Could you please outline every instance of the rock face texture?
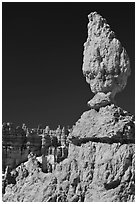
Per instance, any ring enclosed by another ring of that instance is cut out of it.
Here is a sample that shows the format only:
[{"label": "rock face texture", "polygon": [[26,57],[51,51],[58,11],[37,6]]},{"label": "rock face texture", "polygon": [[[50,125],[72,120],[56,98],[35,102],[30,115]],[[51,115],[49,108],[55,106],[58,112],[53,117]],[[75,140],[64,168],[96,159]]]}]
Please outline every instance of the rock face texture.
[{"label": "rock face texture", "polygon": [[88,139],[92,141],[96,140],[97,141],[104,141],[110,142],[108,141],[115,142],[125,142],[123,141],[130,142],[134,142],[135,136],[135,130],[134,117],[128,113],[129,112],[123,110],[119,107],[113,104],[112,105],[108,105],[104,107],[103,107],[99,109],[101,110],[97,111],[94,109],[89,110],[91,111],[84,112],[80,119],[77,122],[75,126],[71,135],[69,136],[71,140],[76,141],[87,141]]},{"label": "rock face texture", "polygon": [[2,135],[2,166],[3,170],[8,166],[14,168],[22,162],[26,161],[27,159],[28,151],[26,147],[25,149],[26,140],[26,136],[24,130],[19,126],[15,127],[12,123],[3,124]]},{"label": "rock face texture", "polygon": [[3,197],[3,201],[22,202],[107,202],[131,202],[135,201],[135,133],[134,116],[116,105],[114,102],[114,98],[115,94],[123,89],[127,82],[127,78],[130,74],[129,59],[125,49],[122,47],[120,42],[115,38],[115,34],[111,31],[109,26],[103,18],[95,12],[89,15],[88,34],[88,38],[85,44],[84,57],[83,72],[86,77],[87,81],[90,85],[92,92],[96,94],[88,103],[91,109],[83,113],[80,119],[77,121],[68,137],[69,142],[68,155],[63,161],[57,163],[53,173],[44,173],[38,163],[37,158],[30,159],[22,166],[16,168],[16,173],[10,173],[15,182],[13,182],[11,178],[6,188]]},{"label": "rock face texture", "polygon": [[130,64],[128,56],[126,51],[122,46],[119,40],[115,38],[115,33],[112,31],[104,18],[95,12],[88,14],[89,21],[88,26],[88,37],[86,42],[84,45],[84,55],[83,72],[86,77],[86,81],[90,84],[91,91],[94,93],[102,92],[106,93],[111,92],[112,96],[113,97],[114,97],[116,93],[121,91],[125,87],[127,82],[127,78],[130,74]]},{"label": "rock face texture", "polygon": [[[6,193],[4,194],[3,201],[22,202],[44,202],[48,201],[52,202],[78,202],[76,201],[83,202],[131,202],[135,200],[135,171],[134,167],[135,161],[135,147],[134,142],[130,142],[126,139],[123,143],[121,142],[113,142],[110,140],[102,141],[84,141],[84,140],[79,143],[70,143],[69,150],[69,154],[67,158],[58,164],[57,164],[54,172],[45,174],[41,170],[36,164],[35,160],[33,161],[29,161],[25,165],[24,169],[21,174],[18,169],[18,175],[16,178],[16,184],[9,184],[6,188]],[[87,127],[83,125],[83,129],[88,132],[90,132]],[[73,133],[75,133],[77,129],[77,124],[74,128]],[[28,175],[24,174],[25,169],[27,169]],[[84,134],[82,132],[81,137],[83,138]],[[86,120],[88,120],[88,113]],[[106,129],[108,127],[105,125]]]},{"label": "rock face texture", "polygon": [[67,138],[68,134],[68,130],[67,129],[58,127],[57,130],[51,130],[48,126],[45,128],[30,129],[19,126],[15,127],[12,123],[3,123],[2,132],[2,169],[4,172],[7,166],[11,169],[11,170],[15,168],[19,165],[27,160],[30,152],[34,154],[38,157],[43,155],[47,156],[53,154],[51,155],[55,155],[57,161],[60,160],[64,159],[65,156],[66,158],[66,150],[68,149]]},{"label": "rock face texture", "polygon": [[23,162],[25,162],[26,161],[30,150],[38,155],[41,153],[41,138],[36,134],[29,134],[26,138],[26,132],[21,126],[13,127],[15,126],[11,123],[5,124],[7,123],[3,124],[2,137],[2,146],[3,144],[2,152],[3,170],[8,166],[12,169],[16,167]]}]

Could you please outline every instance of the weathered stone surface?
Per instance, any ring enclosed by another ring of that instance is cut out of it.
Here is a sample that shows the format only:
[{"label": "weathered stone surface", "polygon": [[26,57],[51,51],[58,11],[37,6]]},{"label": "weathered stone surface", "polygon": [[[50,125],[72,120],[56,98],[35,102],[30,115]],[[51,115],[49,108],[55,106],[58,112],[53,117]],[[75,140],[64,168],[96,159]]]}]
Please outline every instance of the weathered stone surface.
[{"label": "weathered stone surface", "polygon": [[3,201],[21,202],[44,202],[48,201],[73,202],[77,201],[92,202],[119,202],[123,201],[125,202],[134,201],[135,185],[134,186],[135,173],[134,164],[135,160],[134,155],[135,148],[134,144],[129,144],[113,143],[113,144],[93,142],[90,141],[85,144],[78,146],[71,144],[69,151],[69,157],[59,164],[58,165],[54,173],[45,174],[41,171],[39,172],[35,169],[32,171],[29,170],[29,175],[19,180],[16,185],[9,185],[4,196]]},{"label": "weathered stone surface", "polygon": [[[57,158],[59,160],[58,155],[56,155],[56,151],[54,152],[48,150],[51,148],[56,149],[62,145],[63,146],[67,148],[68,148],[67,139],[67,137],[68,133],[66,133],[64,128],[59,130],[62,131],[62,136],[60,132],[60,138],[58,138],[58,132],[57,130],[57,134],[55,130],[50,130],[48,125],[45,129],[32,129],[26,128],[26,127],[23,123],[23,127],[19,126],[15,127],[12,123],[3,123],[2,132],[2,146],[3,144],[2,153],[2,167],[4,172],[7,166],[11,169],[15,168],[23,162],[27,161],[28,155],[31,152],[37,155],[38,156],[51,154],[55,154]],[[60,159],[64,159],[66,156],[66,149],[64,149],[63,154],[59,157],[62,157]]]},{"label": "weathered stone surface", "polygon": [[122,46],[119,40],[115,37],[115,33],[112,31],[104,18],[95,12],[89,14],[88,19],[89,17],[88,30],[88,37],[86,42],[84,45],[84,55],[83,72],[86,77],[86,81],[90,84],[91,91],[96,94],[98,92],[102,92],[106,93],[111,92],[113,97],[114,97],[116,93],[121,91],[122,90],[123,90],[126,85],[128,76],[130,75],[130,65],[129,58],[126,51]]},{"label": "weathered stone surface", "polygon": [[108,105],[112,103],[113,99],[111,97],[111,93],[110,92],[106,94],[102,92],[98,92],[88,103],[89,107],[90,107],[97,110],[101,107],[107,106]]},{"label": "weathered stone surface", "polygon": [[[92,109],[84,113],[73,128],[73,130],[70,135],[70,140],[68,156],[65,160],[57,164],[53,173],[43,173],[41,168],[37,164],[35,158],[25,163],[25,169],[27,170],[28,174],[24,176],[24,170],[22,173],[18,173],[18,177],[16,179],[16,184],[10,184],[6,187],[6,191],[3,197],[3,201],[22,202],[90,202],[122,202],[120,201],[129,202],[135,200],[135,163],[134,124],[134,117],[125,111],[113,104],[100,108],[99,111]],[[37,197],[37,192],[40,192]]]},{"label": "weathered stone surface", "polygon": [[125,140],[130,140],[134,141],[135,134],[135,130],[134,117],[126,111],[125,111],[113,104],[110,105],[100,108],[99,112],[93,109],[92,109],[86,112],[84,112],[80,119],[77,121],[76,125],[73,129],[72,134],[68,137],[75,139],[75,138],[79,139],[83,138],[87,139],[88,138],[104,138],[107,142],[111,137],[112,141],[117,141],[121,142]]},{"label": "weathered stone surface", "polygon": [[[84,112],[81,117],[76,123],[69,135],[68,139],[69,143],[67,158],[56,163],[55,170],[51,173],[43,173],[41,167],[38,166],[37,158],[31,159],[22,166],[17,168],[16,184],[12,182],[7,185],[3,199],[3,201],[22,202],[131,202],[135,201],[135,132],[134,117],[130,114],[114,104],[114,97],[116,93],[122,90],[125,86],[130,72],[129,63],[129,59],[125,50],[121,45],[121,43],[115,38],[115,34],[111,31],[109,26],[103,18],[95,12],[89,15],[88,34],[88,38],[85,45],[83,71],[90,86],[92,91],[96,94],[92,100],[88,102],[91,110]],[[58,130],[58,137],[61,144],[64,144],[64,137],[61,137],[60,127]],[[61,149],[58,150],[57,154],[61,154]],[[65,149],[62,149],[63,153],[65,154]]]}]

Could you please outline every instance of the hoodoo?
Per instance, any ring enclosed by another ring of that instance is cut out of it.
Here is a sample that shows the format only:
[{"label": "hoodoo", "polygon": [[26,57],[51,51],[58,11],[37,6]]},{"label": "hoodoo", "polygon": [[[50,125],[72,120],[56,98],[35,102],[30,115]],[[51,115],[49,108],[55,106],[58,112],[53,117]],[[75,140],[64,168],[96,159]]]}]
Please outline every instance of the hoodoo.
[{"label": "hoodoo", "polygon": [[[48,137],[46,132],[42,140],[43,156],[43,167],[38,166],[38,158],[32,155],[27,162],[15,169],[14,178],[14,184],[11,180],[6,187],[3,196],[3,201],[17,202],[131,202],[135,201],[135,131],[134,116],[128,112],[117,106],[114,98],[116,94],[124,89],[127,83],[127,79],[131,72],[128,54],[104,18],[96,12],[91,12],[88,17],[89,18],[88,29],[88,37],[84,46],[83,73],[87,81],[90,85],[91,90],[95,95],[88,103],[91,109],[83,113],[80,119],[75,123],[66,140],[66,136],[64,128],[61,131],[60,127],[55,131],[57,144],[50,147],[51,144],[46,142]],[[52,157],[54,164],[44,171],[41,168],[47,168],[46,163],[48,161],[47,152],[53,151]],[[55,155],[66,155],[59,158],[53,157]],[[46,150],[48,145],[49,151]],[[58,149],[60,145],[62,149]]]}]

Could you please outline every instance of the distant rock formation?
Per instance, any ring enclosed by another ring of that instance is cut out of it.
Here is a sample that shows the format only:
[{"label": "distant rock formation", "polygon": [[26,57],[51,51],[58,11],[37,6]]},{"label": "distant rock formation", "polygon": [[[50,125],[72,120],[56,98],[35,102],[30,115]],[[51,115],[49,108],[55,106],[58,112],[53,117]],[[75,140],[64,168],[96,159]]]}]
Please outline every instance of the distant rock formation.
[{"label": "distant rock formation", "polygon": [[7,166],[12,170],[22,163],[28,160],[28,154],[32,153],[38,157],[44,155],[42,156],[47,156],[51,154],[55,156],[56,160],[59,161],[63,160],[67,156],[65,148],[68,149],[68,142],[67,138],[69,131],[63,127],[62,130],[60,126],[55,130],[50,130],[49,125],[44,128],[36,128],[30,129],[25,126],[25,124],[23,124],[21,128],[21,126],[14,127],[16,126],[12,123],[3,123],[2,130],[2,146],[3,144],[2,153],[2,167],[4,172]]},{"label": "distant rock formation", "polygon": [[2,130],[2,167],[3,171],[5,170],[6,166],[9,166],[11,169],[16,167],[22,162],[26,161],[27,159],[28,151],[26,147],[26,134],[24,130],[21,126],[17,126],[17,127],[12,123],[3,123]]},{"label": "distant rock formation", "polygon": [[[11,182],[6,186],[3,198],[3,201],[22,202],[131,202],[135,201],[135,131],[134,116],[116,105],[114,98],[115,94],[123,89],[126,85],[128,77],[130,73],[130,65],[128,56],[125,50],[119,41],[115,38],[115,34],[111,30],[105,19],[95,12],[89,15],[88,34],[88,39],[84,46],[84,55],[83,72],[86,77],[87,82],[90,84],[91,90],[96,95],[88,103],[90,110],[83,113],[81,117],[73,127],[67,138],[68,144],[68,156],[64,159],[57,162],[53,171],[45,173],[42,170],[37,164],[38,158],[31,158],[23,167],[19,166],[16,170],[17,172],[15,177],[16,183]],[[64,143],[64,131],[57,128],[56,133],[58,141]],[[44,156],[47,155],[45,145],[50,146],[43,136],[42,143],[44,147]],[[47,127],[46,134],[49,131]]]}]

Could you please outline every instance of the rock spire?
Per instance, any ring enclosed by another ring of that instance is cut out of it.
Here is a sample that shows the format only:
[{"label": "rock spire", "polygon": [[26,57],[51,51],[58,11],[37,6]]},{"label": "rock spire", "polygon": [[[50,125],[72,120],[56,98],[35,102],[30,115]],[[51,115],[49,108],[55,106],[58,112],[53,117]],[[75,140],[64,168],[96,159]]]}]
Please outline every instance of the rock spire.
[{"label": "rock spire", "polygon": [[94,106],[96,103],[98,107],[102,100],[104,105],[109,103],[113,101],[116,94],[124,89],[127,83],[127,79],[130,74],[130,63],[128,55],[125,49],[120,42],[116,37],[114,32],[111,29],[106,20],[100,15],[95,12],[93,12],[88,15],[89,20],[88,27],[88,36],[87,40],[84,44],[84,51],[83,68],[82,66],[83,73],[86,78],[87,83],[89,83],[92,92],[96,94],[95,99],[93,98],[89,103],[90,106],[94,108]]}]

